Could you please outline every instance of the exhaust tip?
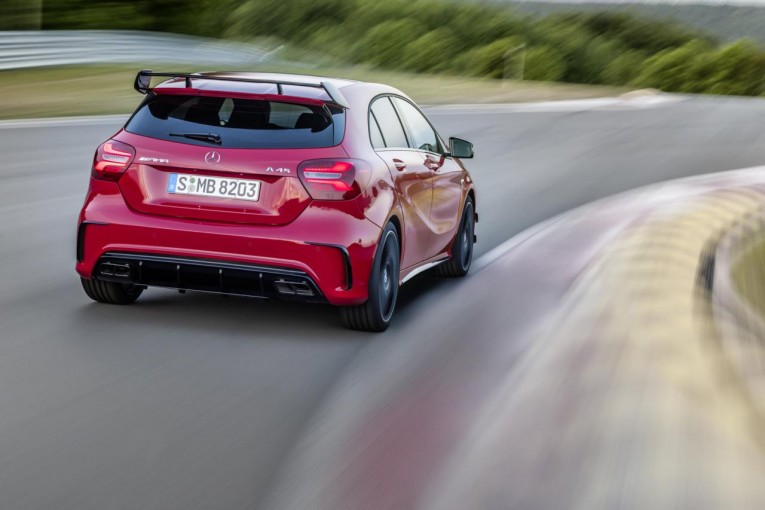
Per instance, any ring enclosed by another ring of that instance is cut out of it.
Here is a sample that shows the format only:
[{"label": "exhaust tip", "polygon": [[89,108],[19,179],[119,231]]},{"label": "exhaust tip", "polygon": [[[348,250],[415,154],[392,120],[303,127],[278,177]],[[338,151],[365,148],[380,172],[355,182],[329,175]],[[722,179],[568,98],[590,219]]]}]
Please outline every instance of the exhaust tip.
[{"label": "exhaust tip", "polygon": [[314,296],[314,291],[306,280],[290,280],[280,279],[274,282],[274,286],[277,292],[282,295],[307,296]]},{"label": "exhaust tip", "polygon": [[101,264],[99,271],[100,275],[104,276],[124,278],[130,278],[132,271],[130,264],[123,263],[105,262]]}]

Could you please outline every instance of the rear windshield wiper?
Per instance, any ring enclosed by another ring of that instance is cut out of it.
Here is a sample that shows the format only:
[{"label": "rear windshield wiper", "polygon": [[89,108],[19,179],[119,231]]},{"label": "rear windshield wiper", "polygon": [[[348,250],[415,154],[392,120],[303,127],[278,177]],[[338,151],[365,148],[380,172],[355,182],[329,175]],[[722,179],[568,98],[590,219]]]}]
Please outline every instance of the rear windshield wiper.
[{"label": "rear windshield wiper", "polygon": [[211,133],[169,133],[169,136],[174,136],[187,138],[202,141],[211,143],[219,145],[223,142],[219,134]]}]

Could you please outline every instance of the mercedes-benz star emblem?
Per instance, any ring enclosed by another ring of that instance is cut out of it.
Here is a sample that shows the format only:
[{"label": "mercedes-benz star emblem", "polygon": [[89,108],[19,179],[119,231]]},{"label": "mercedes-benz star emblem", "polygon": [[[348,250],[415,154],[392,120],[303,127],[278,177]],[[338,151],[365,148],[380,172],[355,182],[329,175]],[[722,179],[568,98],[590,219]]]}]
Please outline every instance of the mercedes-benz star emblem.
[{"label": "mercedes-benz star emblem", "polygon": [[205,161],[209,164],[216,164],[220,162],[221,157],[219,153],[215,151],[210,151],[212,152],[208,152],[205,156]]}]

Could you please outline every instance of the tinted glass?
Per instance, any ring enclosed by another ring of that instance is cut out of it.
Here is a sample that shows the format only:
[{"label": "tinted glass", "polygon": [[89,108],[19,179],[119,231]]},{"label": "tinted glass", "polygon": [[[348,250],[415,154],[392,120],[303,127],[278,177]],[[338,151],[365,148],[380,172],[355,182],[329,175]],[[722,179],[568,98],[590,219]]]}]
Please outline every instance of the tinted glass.
[{"label": "tinted glass", "polygon": [[176,95],[156,95],[149,98],[139,109],[124,129],[129,132],[150,137],[195,145],[213,146],[208,142],[170,135],[189,133],[218,134],[221,140],[220,148],[312,148],[333,146],[339,144],[343,136],[345,117],[342,109],[329,106],[329,115],[323,108],[315,106],[246,99]]},{"label": "tinted glass", "polygon": [[371,143],[374,148],[385,148],[385,142],[380,131],[379,125],[374,117],[374,114],[370,112],[369,120],[370,134]]},{"label": "tinted glass", "polygon": [[408,144],[405,133],[398,116],[389,99],[387,97],[378,99],[374,102],[371,109],[373,114],[379,125],[386,147],[399,147],[408,148]]},{"label": "tinted glass", "polygon": [[410,130],[413,140],[412,146],[417,149],[439,153],[442,151],[436,133],[425,118],[413,105],[406,101],[396,98],[394,98],[399,109],[403,115],[404,119]]}]

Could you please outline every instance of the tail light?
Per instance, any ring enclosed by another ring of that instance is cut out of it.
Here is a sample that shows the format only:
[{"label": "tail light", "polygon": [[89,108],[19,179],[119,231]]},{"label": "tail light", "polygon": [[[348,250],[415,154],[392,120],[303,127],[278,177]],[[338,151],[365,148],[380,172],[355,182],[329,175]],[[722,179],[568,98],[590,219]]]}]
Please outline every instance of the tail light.
[{"label": "tail light", "polygon": [[92,175],[98,179],[115,181],[119,179],[132,162],[135,156],[135,149],[131,146],[115,140],[109,140],[97,148],[94,159]]},{"label": "tail light", "polygon": [[320,200],[346,200],[358,196],[367,183],[370,173],[365,162],[357,160],[336,160],[317,160],[305,161],[298,166],[298,174],[304,186],[313,199]]}]

